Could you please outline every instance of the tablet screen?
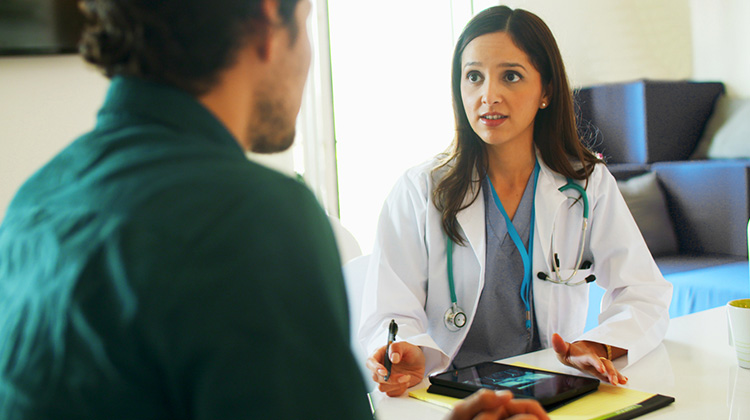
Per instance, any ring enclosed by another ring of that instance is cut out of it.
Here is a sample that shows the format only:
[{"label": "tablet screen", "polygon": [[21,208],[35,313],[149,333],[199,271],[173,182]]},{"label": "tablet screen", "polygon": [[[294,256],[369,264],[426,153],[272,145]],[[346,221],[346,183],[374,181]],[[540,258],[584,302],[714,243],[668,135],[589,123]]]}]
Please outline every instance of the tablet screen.
[{"label": "tablet screen", "polygon": [[430,381],[434,384],[472,391],[483,387],[498,390],[510,390],[516,397],[536,399],[544,405],[550,404],[569,399],[589,392],[596,389],[599,383],[597,379],[545,371],[490,362],[488,362],[456,370],[448,371],[431,377]]}]

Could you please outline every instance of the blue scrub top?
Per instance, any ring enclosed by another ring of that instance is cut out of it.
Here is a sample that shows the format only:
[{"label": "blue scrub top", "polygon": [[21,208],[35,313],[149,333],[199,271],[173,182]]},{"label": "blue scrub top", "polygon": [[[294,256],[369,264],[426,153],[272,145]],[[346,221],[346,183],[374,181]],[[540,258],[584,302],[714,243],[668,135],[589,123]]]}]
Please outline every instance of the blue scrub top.
[{"label": "blue scrub top", "polygon": [[[523,261],[517,248],[510,236],[504,218],[494,202],[489,181],[485,178],[481,186],[485,201],[486,236],[487,244],[485,282],[471,327],[453,363],[454,368],[463,367],[486,361],[492,361],[541,349],[541,345],[534,316],[532,295],[532,324],[530,329],[526,328],[526,310],[520,294],[524,273]],[[528,248],[531,212],[534,201],[533,192],[533,176],[530,176],[517,210],[512,221],[527,250]]]}]

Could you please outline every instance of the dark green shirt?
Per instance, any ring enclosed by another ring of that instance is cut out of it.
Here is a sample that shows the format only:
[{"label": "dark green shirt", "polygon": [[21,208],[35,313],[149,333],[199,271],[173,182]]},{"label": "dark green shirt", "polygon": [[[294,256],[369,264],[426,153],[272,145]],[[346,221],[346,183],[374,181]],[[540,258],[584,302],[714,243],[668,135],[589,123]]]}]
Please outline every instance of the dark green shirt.
[{"label": "dark green shirt", "polygon": [[11,203],[0,230],[0,420],[14,419],[240,419],[371,418],[365,386],[350,351],[347,306],[339,258],[327,218],[308,189],[300,183],[249,161],[225,127],[190,95],[175,89],[135,79],[114,78],[94,130],[80,137],[28,180]]}]

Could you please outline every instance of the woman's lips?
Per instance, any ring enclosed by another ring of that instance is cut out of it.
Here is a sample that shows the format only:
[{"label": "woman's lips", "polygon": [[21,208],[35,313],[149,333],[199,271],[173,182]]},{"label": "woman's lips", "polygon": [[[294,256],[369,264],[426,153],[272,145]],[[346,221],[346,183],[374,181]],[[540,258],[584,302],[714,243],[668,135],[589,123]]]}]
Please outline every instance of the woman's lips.
[{"label": "woman's lips", "polygon": [[500,125],[504,123],[508,119],[507,115],[496,113],[488,113],[480,116],[480,121],[485,125],[489,127],[495,127]]}]

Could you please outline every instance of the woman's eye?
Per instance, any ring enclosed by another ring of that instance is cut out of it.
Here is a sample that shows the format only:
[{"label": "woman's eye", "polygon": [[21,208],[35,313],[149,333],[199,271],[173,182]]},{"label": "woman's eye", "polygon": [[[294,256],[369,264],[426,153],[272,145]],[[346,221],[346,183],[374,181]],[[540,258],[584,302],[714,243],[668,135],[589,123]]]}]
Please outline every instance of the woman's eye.
[{"label": "woman's eye", "polygon": [[466,77],[470,82],[475,83],[481,80],[481,76],[478,72],[474,71],[470,72],[469,72]]},{"label": "woman's eye", "polygon": [[523,78],[522,77],[519,73],[515,72],[507,72],[505,76],[505,80],[509,82],[514,83],[519,81]]}]

